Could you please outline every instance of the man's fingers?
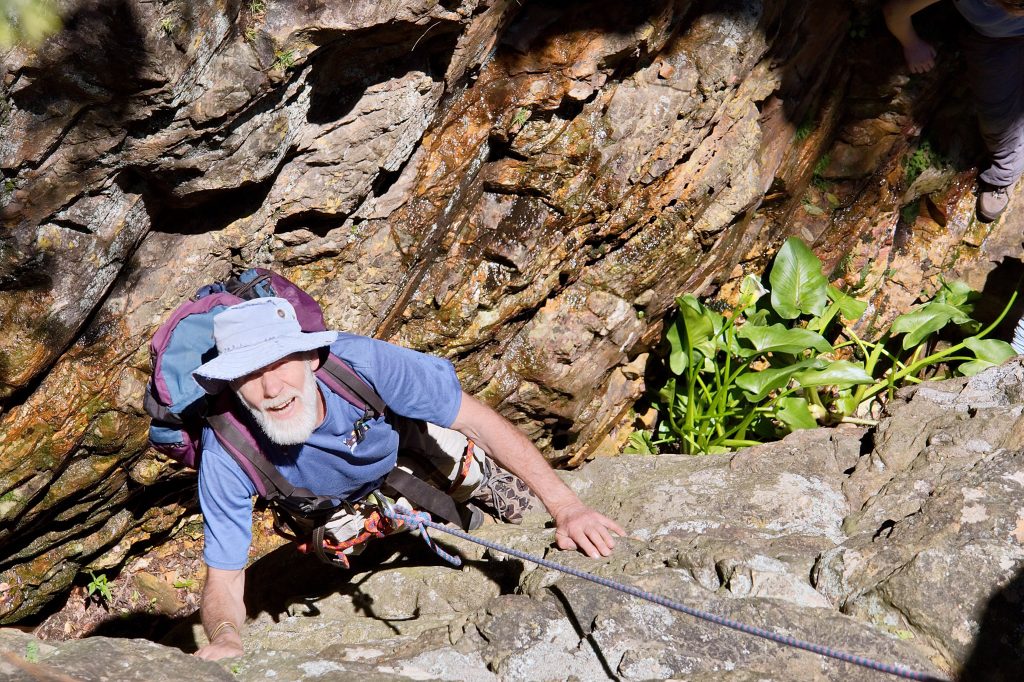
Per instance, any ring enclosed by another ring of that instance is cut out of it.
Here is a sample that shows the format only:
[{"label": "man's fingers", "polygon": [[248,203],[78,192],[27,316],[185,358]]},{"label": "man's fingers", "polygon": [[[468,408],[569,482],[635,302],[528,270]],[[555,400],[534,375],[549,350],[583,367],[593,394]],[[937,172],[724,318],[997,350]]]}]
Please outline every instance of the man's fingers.
[{"label": "man's fingers", "polygon": [[585,534],[581,534],[576,540],[576,544],[581,551],[589,557],[594,558],[598,558],[602,556],[599,551]]},{"label": "man's fingers", "polygon": [[602,526],[598,526],[590,530],[588,538],[601,556],[606,557],[610,555],[614,546],[614,542],[607,530]]},{"label": "man's fingers", "polygon": [[617,535],[621,537],[626,536],[626,531],[618,524],[613,520],[606,517],[602,517],[602,522],[605,527]]}]

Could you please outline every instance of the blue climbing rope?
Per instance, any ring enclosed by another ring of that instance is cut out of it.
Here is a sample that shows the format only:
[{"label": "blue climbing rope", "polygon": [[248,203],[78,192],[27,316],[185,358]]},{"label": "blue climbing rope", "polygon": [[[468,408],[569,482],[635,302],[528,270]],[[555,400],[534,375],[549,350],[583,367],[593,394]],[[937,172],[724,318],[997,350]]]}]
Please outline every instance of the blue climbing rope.
[{"label": "blue climbing rope", "polygon": [[392,518],[400,519],[416,528],[431,549],[456,566],[462,565],[460,559],[445,552],[428,537],[427,528],[439,530],[496,551],[583,579],[686,614],[697,618],[771,641],[902,678],[927,682],[949,682],[944,679],[898,665],[885,663],[861,656],[750,625],[709,612],[694,608],[664,597],[578,569],[573,568],[471,535],[460,530],[433,522],[428,513],[411,511],[401,508],[388,508],[382,513]]}]

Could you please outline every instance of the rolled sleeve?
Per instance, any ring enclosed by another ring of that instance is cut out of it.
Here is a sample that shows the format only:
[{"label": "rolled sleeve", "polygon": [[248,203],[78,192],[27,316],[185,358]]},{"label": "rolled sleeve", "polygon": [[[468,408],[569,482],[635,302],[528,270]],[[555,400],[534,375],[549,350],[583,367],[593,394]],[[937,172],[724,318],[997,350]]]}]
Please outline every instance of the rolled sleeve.
[{"label": "rolled sleeve", "polygon": [[366,337],[343,334],[331,349],[346,360],[376,391],[392,411],[406,417],[423,420],[449,428],[455,420],[461,405],[462,388],[452,363],[448,360]]}]

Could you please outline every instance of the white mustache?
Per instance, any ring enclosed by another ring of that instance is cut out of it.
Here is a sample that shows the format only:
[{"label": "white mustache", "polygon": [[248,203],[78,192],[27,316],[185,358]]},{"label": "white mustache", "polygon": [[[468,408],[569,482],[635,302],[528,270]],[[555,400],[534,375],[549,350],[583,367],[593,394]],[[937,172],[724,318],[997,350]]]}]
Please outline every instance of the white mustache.
[{"label": "white mustache", "polygon": [[301,398],[301,394],[296,390],[292,389],[288,389],[287,393],[272,399],[267,399],[260,402],[258,408],[263,411],[270,410],[282,407],[292,400]]}]

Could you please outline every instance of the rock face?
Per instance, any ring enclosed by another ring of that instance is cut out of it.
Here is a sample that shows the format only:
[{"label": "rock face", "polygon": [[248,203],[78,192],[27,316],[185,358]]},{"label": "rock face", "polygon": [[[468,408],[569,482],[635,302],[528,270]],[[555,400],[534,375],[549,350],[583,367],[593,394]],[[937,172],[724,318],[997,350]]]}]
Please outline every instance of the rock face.
[{"label": "rock face", "polygon": [[[1024,590],[1024,364],[1018,361],[970,379],[916,387],[898,395],[875,433],[856,428],[796,432],[784,441],[731,455],[602,458],[565,477],[587,502],[614,515],[630,531],[610,558],[601,562],[551,549],[552,536],[542,513],[531,513],[521,527],[486,524],[480,536],[753,625],[943,677],[962,673],[964,680],[1016,681],[1024,659],[1020,605]],[[445,566],[416,538],[398,537],[376,543],[347,574],[279,549],[248,570],[248,654],[227,664],[239,679],[302,680],[328,675],[399,679],[501,680],[644,679],[733,680],[877,680],[879,673],[766,642],[435,532],[435,537],[457,548],[466,560],[462,571]],[[83,659],[113,650],[131,671],[154,659],[185,667],[187,657],[147,643],[95,638],[60,644],[37,642],[38,662],[52,673],[82,674]],[[167,642],[189,650],[204,641],[198,624],[181,627]],[[0,646],[23,659],[29,635],[0,631]],[[220,679],[205,662],[192,662],[194,679]]]},{"label": "rock face", "polygon": [[[795,230],[814,242],[848,282],[876,290],[877,310],[906,303],[951,263],[934,258],[915,280],[908,274],[927,246],[987,263],[978,229],[969,221],[970,168],[904,194],[901,168],[955,63],[909,85],[869,2],[854,7],[801,0],[582,2],[475,0],[334,3],[81,0],[66,3],[65,30],[34,51],[18,48],[4,55],[0,96],[0,386],[0,584],[0,622],[17,622],[66,589],[83,566],[114,568],[138,545],[160,541],[191,503],[189,486],[146,451],[141,398],[149,367],[146,343],[160,320],[199,285],[244,266],[272,265],[305,287],[323,303],[329,323],[452,358],[465,385],[523,427],[553,459],[575,463],[612,449],[602,441],[643,390],[642,368],[676,294],[723,288],[746,270],[758,271],[784,237]],[[903,220],[901,206],[923,201],[918,222]],[[907,275],[895,290],[881,277],[892,269]],[[883,55],[883,69],[862,64],[870,54]]]}]

